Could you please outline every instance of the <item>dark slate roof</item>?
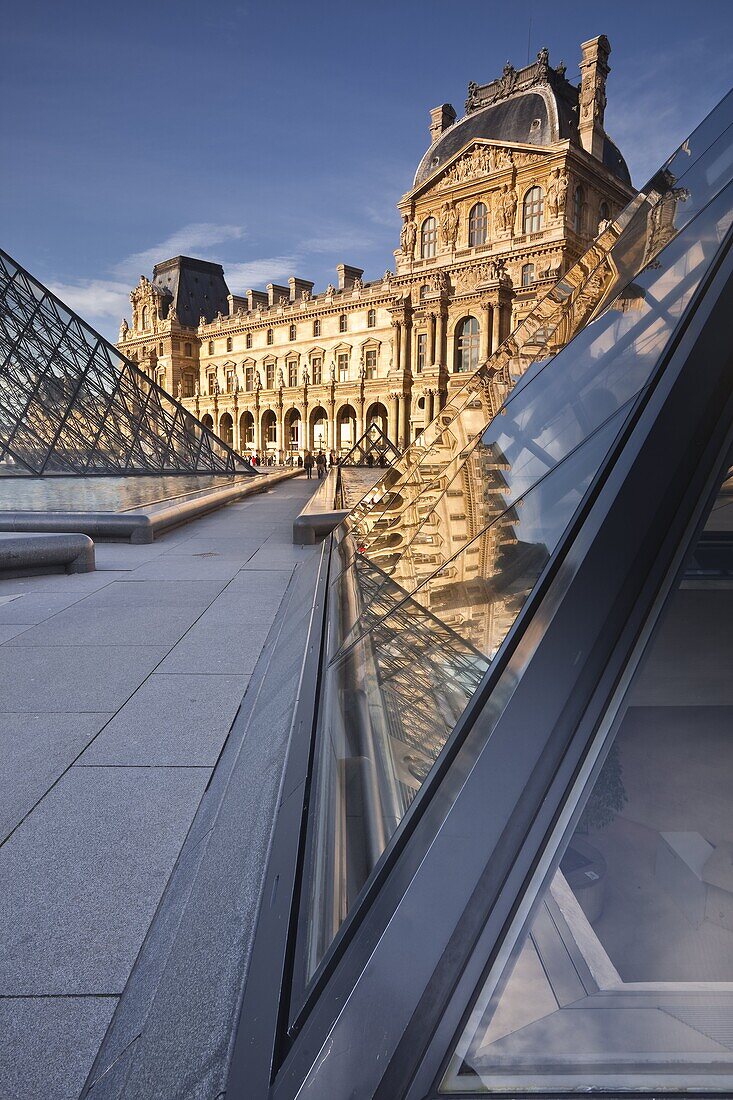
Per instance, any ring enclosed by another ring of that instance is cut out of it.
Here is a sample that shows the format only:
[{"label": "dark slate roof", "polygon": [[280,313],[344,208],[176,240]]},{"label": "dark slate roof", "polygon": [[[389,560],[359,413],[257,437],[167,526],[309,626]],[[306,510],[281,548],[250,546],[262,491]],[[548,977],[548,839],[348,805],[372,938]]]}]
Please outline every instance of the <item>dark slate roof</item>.
[{"label": "dark slate roof", "polygon": [[[512,142],[533,145],[549,145],[560,140],[572,138],[577,141],[576,121],[577,111],[577,90],[563,80],[563,87],[558,91],[549,84],[538,85],[488,106],[474,110],[445,130],[424,155],[417,169],[413,186],[417,186],[474,140],[481,139]],[[627,166],[616,146],[606,137],[602,163],[625,184],[631,183]]]},{"label": "dark slate roof", "polygon": [[185,256],[179,256],[155,265],[153,272],[153,285],[171,294],[180,324],[187,326],[197,326],[202,315],[210,323],[218,313],[227,314],[229,289],[226,283],[222,265]]}]

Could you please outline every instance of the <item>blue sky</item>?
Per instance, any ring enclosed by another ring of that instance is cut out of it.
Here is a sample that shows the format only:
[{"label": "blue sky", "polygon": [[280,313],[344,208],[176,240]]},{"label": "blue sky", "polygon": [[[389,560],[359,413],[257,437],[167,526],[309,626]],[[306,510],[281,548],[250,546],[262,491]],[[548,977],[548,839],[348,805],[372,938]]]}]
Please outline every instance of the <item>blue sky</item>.
[{"label": "blue sky", "polygon": [[0,0],[4,43],[1,85],[0,245],[113,339],[121,316],[129,313],[128,289],[156,262],[182,252],[223,262],[230,288],[237,292],[296,274],[324,289],[339,262],[356,264],[372,279],[391,266],[400,226],[394,203],[410,186],[415,167],[428,144],[428,108],[451,101],[461,115],[468,82],[494,79],[508,58],[518,67],[547,44],[553,65],[565,59],[570,80],[576,78],[580,41],[605,32],[612,46],[606,127],[628,160],[634,181],[639,185],[730,87],[733,70],[733,4],[711,0],[605,4],[565,2],[401,2],[327,3],[282,0],[278,4],[177,0],[168,3]]}]

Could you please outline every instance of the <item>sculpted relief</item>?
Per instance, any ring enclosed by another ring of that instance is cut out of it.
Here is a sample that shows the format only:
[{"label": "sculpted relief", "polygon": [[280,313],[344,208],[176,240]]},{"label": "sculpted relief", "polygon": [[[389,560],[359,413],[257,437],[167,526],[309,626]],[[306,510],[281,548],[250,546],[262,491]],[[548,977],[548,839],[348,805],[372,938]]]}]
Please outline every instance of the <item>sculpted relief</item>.
[{"label": "sculpted relief", "polygon": [[476,145],[472,151],[466,153],[446,171],[438,186],[442,189],[446,189],[469,180],[509,168],[518,168],[539,161],[542,157],[532,153],[496,146]]},{"label": "sculpted relief", "polygon": [[557,221],[564,219],[566,207],[568,184],[567,172],[555,167],[548,184],[546,194],[546,207],[549,219]]}]

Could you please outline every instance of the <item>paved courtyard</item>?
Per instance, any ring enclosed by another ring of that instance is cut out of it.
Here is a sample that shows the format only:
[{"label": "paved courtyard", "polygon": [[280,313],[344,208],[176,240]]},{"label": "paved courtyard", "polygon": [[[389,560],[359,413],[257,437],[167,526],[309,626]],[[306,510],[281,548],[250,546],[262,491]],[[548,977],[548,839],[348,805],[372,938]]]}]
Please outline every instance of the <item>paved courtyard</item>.
[{"label": "paved courtyard", "polygon": [[314,549],[291,545],[292,521],[318,482],[297,478],[188,524],[148,546],[99,544],[96,573],[0,581],[0,993],[0,1097],[15,1100],[70,1100],[77,1097],[140,948],[294,570]]}]

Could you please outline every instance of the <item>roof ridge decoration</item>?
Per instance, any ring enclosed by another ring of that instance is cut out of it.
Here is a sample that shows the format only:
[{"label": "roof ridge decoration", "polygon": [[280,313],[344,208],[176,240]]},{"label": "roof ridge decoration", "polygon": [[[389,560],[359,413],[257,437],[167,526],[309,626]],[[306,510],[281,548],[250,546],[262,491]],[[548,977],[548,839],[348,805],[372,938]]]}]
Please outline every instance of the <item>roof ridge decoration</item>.
[{"label": "roof ridge decoration", "polygon": [[255,473],[251,466],[141,370],[0,249],[0,460],[10,458],[20,471],[34,475],[111,476],[197,473],[226,475]]},{"label": "roof ridge decoration", "polygon": [[549,50],[545,46],[538,52],[536,62],[517,70],[508,60],[504,67],[501,77],[484,85],[480,85],[473,81],[469,83],[465,109],[467,114],[491,105],[516,93],[523,92],[538,84],[549,84],[555,91],[567,94],[578,91],[565,79],[566,67],[563,61],[554,69],[549,65]]}]

